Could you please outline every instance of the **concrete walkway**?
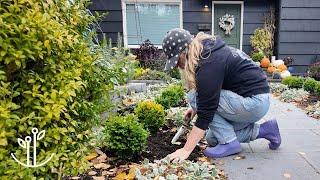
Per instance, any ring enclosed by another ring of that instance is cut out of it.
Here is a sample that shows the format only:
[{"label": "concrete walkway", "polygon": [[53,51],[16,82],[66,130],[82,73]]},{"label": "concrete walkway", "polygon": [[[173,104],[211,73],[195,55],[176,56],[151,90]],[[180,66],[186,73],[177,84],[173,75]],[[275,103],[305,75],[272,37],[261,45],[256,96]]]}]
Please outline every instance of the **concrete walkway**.
[{"label": "concrete walkway", "polygon": [[304,111],[296,107],[292,104],[280,102],[280,101],[272,97],[272,104],[269,113],[260,121],[262,122],[271,118],[277,118],[282,136],[282,144],[278,150],[273,151],[268,149],[268,141],[264,140],[258,140],[251,142],[248,144],[242,144],[243,151],[240,155],[244,155],[244,159],[242,159],[237,155],[221,159],[215,160],[216,163],[221,165],[230,180],[278,180],[285,179],[308,180],[320,180],[320,120],[318,120],[308,117]]}]

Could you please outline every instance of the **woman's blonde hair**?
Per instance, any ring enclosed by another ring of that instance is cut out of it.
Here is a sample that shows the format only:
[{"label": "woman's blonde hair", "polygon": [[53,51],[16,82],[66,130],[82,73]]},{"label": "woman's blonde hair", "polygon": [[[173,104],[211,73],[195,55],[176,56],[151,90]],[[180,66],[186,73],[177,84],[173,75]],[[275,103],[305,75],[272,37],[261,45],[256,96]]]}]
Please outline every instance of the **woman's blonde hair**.
[{"label": "woman's blonde hair", "polygon": [[185,66],[183,70],[181,70],[182,75],[185,82],[186,88],[189,90],[196,90],[196,82],[195,71],[197,66],[200,59],[209,58],[207,57],[203,57],[201,56],[203,49],[202,41],[206,39],[211,39],[215,40],[215,36],[212,36],[208,34],[202,33],[204,32],[199,32],[196,36],[188,46],[185,53],[187,55],[186,58]]}]

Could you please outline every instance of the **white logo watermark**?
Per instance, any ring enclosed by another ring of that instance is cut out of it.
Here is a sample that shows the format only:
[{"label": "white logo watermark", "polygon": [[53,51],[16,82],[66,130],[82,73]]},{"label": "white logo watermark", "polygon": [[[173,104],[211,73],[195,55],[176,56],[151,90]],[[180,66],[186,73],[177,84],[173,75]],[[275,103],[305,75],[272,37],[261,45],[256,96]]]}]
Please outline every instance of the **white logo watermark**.
[{"label": "white logo watermark", "polygon": [[[51,155],[48,159],[43,162],[39,164],[37,164],[36,152],[36,146],[37,140],[41,140],[45,135],[45,130],[43,130],[39,132],[37,128],[32,128],[33,139],[29,136],[26,136],[24,140],[20,138],[18,138],[18,144],[23,148],[27,150],[27,160],[26,164],[18,160],[12,152],[11,155],[15,161],[16,161],[20,164],[26,167],[30,167],[34,168],[42,166],[49,162],[49,161],[53,158],[54,154],[51,154]],[[33,162],[31,165],[30,160],[30,148],[31,140],[33,143],[33,156],[32,158]]]}]

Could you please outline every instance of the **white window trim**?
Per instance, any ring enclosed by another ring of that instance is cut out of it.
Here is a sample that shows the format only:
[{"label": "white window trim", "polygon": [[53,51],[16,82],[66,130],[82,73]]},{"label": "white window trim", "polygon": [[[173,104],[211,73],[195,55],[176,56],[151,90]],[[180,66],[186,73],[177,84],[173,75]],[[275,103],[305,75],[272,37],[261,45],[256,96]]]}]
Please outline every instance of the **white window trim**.
[{"label": "white window trim", "polygon": [[[128,36],[127,31],[126,12],[126,4],[129,3],[147,3],[156,4],[160,3],[169,4],[174,4],[179,5],[180,17],[180,28],[183,28],[183,7],[182,0],[121,0],[122,13],[123,21],[123,32],[124,46],[127,48],[138,48],[141,46],[137,45],[128,45]],[[160,49],[162,49],[162,46],[160,45],[154,45]]]},{"label": "white window trim", "polygon": [[240,50],[242,50],[243,42],[243,25],[244,9],[244,2],[242,1],[212,1],[212,33],[214,36],[214,5],[217,4],[240,4],[241,6],[241,17],[240,34]]}]

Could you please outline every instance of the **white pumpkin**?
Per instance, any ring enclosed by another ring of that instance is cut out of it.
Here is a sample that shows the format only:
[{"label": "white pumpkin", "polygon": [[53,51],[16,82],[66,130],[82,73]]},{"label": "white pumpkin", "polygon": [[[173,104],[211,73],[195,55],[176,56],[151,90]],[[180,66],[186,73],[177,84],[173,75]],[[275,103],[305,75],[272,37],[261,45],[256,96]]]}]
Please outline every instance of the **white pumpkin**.
[{"label": "white pumpkin", "polygon": [[284,62],[283,60],[272,60],[271,63],[277,68],[279,68],[277,67],[281,65],[285,63]]},{"label": "white pumpkin", "polygon": [[287,77],[291,76],[291,73],[287,70],[286,70],[282,72],[281,71],[280,75],[282,79]]}]

